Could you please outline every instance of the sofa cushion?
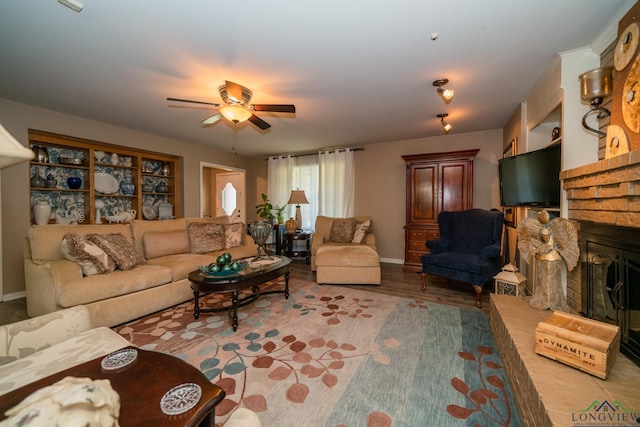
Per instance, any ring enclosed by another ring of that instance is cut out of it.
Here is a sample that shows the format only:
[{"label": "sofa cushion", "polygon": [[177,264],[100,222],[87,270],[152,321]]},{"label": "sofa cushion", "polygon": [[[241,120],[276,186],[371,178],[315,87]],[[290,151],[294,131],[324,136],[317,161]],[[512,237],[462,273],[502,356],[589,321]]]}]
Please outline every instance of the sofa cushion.
[{"label": "sofa cushion", "polygon": [[380,267],[379,256],[375,250],[367,246],[360,245],[340,246],[332,246],[328,245],[319,249],[317,253],[316,263],[317,267]]},{"label": "sofa cushion", "polygon": [[[171,274],[171,280],[174,282],[185,279],[187,278],[189,273],[198,269],[198,266],[207,265],[215,261],[215,256],[200,254],[174,254],[152,259],[148,261],[148,264],[156,266],[162,266],[170,270]],[[218,254],[223,253],[220,250]]]},{"label": "sofa cushion", "polygon": [[96,358],[104,356],[112,352],[131,345],[126,339],[107,327],[100,327],[83,332],[51,347],[45,348],[26,357],[0,367],[0,395],[4,394],[40,379]]},{"label": "sofa cushion", "polygon": [[56,294],[56,304],[61,307],[71,307],[77,305],[90,303],[107,299],[166,284],[171,282],[171,272],[168,268],[148,265],[140,265],[130,270],[117,270],[105,275],[95,275],[57,285],[55,290]]},{"label": "sofa cushion", "polygon": [[[316,236],[321,236],[324,242],[330,241],[331,227],[332,229],[333,222],[336,218],[326,216],[318,215],[316,219],[315,226],[315,232]],[[368,216],[355,216],[354,219],[358,222],[363,222],[371,218]]]},{"label": "sofa cushion", "polygon": [[68,233],[64,235],[61,244],[61,250],[65,258],[79,264],[85,276],[108,273],[114,271],[116,267],[114,260],[103,250],[92,242],[85,236],[81,236],[75,233]]},{"label": "sofa cushion", "polygon": [[129,270],[144,262],[141,255],[137,253],[132,243],[121,233],[97,234],[87,234],[88,239],[107,253],[112,258],[119,269],[124,270]]},{"label": "sofa cushion", "polygon": [[71,232],[83,236],[90,233],[121,233],[130,240],[132,239],[131,229],[129,224],[92,225],[81,225],[70,225],[40,226],[34,225],[29,228],[28,235],[32,261],[36,264],[41,265],[51,261],[61,260],[65,258],[61,250],[61,242],[65,234]]},{"label": "sofa cushion", "polygon": [[350,243],[353,239],[355,228],[356,222],[354,218],[337,218],[333,220],[330,235],[330,241],[338,243]]},{"label": "sofa cushion", "polygon": [[189,243],[189,239],[186,230],[176,230],[172,231],[154,231],[145,233],[143,237],[144,254],[146,259],[151,259],[163,256],[190,252]]},{"label": "sofa cushion", "polygon": [[144,235],[149,232],[156,231],[170,231],[179,230],[186,231],[187,223],[185,218],[179,218],[175,219],[171,219],[158,221],[152,221],[140,219],[133,220],[130,224],[131,231],[133,238],[133,242],[137,252],[142,255],[145,254],[143,241]]},{"label": "sofa cushion", "polygon": [[234,223],[230,224],[224,224],[225,242],[225,249],[227,249],[244,245],[245,227],[244,223]]},{"label": "sofa cushion", "polygon": [[188,224],[187,229],[189,239],[190,253],[200,254],[225,249],[225,230],[222,224],[202,222],[192,222]]},{"label": "sofa cushion", "polygon": [[356,221],[356,224],[353,238],[351,243],[358,243],[360,244],[365,243],[367,235],[371,229],[371,220],[368,219],[364,221]]}]

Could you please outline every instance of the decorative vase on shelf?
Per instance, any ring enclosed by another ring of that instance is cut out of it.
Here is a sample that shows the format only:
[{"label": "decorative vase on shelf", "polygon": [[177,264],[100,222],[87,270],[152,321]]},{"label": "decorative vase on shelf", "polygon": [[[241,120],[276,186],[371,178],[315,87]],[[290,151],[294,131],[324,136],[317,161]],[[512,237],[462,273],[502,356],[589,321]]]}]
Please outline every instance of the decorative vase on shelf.
[{"label": "decorative vase on shelf", "polygon": [[49,157],[48,152],[46,148],[41,146],[33,146],[32,151],[34,151],[36,161],[42,163],[48,163],[49,161]]},{"label": "decorative vase on shelf", "polygon": [[155,191],[159,193],[167,193],[169,192],[169,188],[167,184],[163,182],[161,182],[156,186]]},{"label": "decorative vase on shelf", "polygon": [[33,175],[31,178],[30,183],[31,187],[38,188],[45,188],[46,184],[45,180],[40,174],[39,168],[35,166]]},{"label": "decorative vase on shelf", "polygon": [[51,216],[52,208],[50,204],[46,201],[39,201],[34,204],[33,209],[34,220],[37,225],[44,225],[48,224]]},{"label": "decorative vase on shelf", "polygon": [[57,184],[57,181],[53,174],[49,173],[47,176],[46,181],[46,187],[49,188],[56,188]]},{"label": "decorative vase on shelf", "polygon": [[81,187],[82,183],[82,179],[77,177],[68,177],[67,180],[67,184],[70,190],[71,189],[78,189]]},{"label": "decorative vase on shelf", "polygon": [[131,195],[135,193],[135,186],[132,181],[132,177],[129,175],[125,175],[124,180],[120,187],[122,193],[126,195]]},{"label": "decorative vase on shelf", "polygon": [[168,163],[166,161],[165,164],[164,162],[160,171],[160,174],[164,176],[169,176],[171,171],[170,172],[170,167]]}]

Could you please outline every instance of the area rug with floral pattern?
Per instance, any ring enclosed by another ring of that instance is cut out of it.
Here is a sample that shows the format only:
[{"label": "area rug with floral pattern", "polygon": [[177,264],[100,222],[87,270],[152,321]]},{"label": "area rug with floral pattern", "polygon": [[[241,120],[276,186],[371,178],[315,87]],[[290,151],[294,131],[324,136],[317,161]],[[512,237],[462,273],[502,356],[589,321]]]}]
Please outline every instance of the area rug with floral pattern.
[{"label": "area rug with floral pattern", "polygon": [[[521,425],[501,361],[491,334],[487,316],[483,312],[368,292],[365,287],[324,286],[293,279],[290,283],[291,293],[288,300],[281,294],[262,295],[254,302],[239,309],[239,328],[234,333],[227,312],[203,314],[196,320],[193,316],[193,302],[188,302],[116,328],[117,332],[137,346],[174,355],[197,367],[213,382],[225,390],[227,396],[216,408],[216,421],[221,427],[237,408],[244,407],[256,412],[263,427],[312,426],[467,426],[517,426]],[[207,306],[228,305],[228,295],[210,294],[199,302]],[[283,286],[278,281],[267,284],[271,288]]]}]

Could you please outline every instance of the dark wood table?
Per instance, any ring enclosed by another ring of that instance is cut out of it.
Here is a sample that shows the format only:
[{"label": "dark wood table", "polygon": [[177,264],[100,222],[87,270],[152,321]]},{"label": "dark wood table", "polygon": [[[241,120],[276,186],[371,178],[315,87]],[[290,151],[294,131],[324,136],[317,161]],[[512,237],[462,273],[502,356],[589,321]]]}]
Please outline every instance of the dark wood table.
[{"label": "dark wood table", "polygon": [[[104,370],[101,366],[102,358],[97,358],[42,379],[22,387],[0,397],[0,420],[5,419],[4,413],[35,391],[52,384],[66,377],[87,377],[93,379],[108,379],[113,389],[120,395],[120,407],[119,426],[214,426],[215,406],[225,398],[225,392],[219,387],[213,384],[196,368],[181,359],[162,353],[137,349],[138,353],[137,359],[133,363],[116,370]],[[174,387],[186,383],[196,383],[202,388],[202,395],[195,407],[179,415],[166,415],[161,411],[160,402],[165,393]]]},{"label": "dark wood table", "polygon": [[[285,242],[285,250],[284,255],[291,257],[304,257],[307,265],[310,264],[311,248],[311,243],[312,233],[307,231],[297,231],[293,233],[286,233],[283,235]],[[305,242],[305,249],[303,250],[298,249],[293,246],[294,242]]]},{"label": "dark wood table", "polygon": [[[289,278],[291,261],[288,257],[271,255],[277,262],[257,268],[246,267],[240,273],[224,276],[214,276],[208,275],[199,270],[192,271],[188,277],[191,282],[191,287],[194,293],[194,318],[198,319],[200,313],[217,312],[224,310],[229,310],[233,328],[236,332],[238,325],[237,309],[254,301],[261,295],[276,293],[284,293],[286,300],[289,296]],[[232,293],[232,303],[230,307],[212,308],[200,308],[199,303],[200,293]],[[285,279],[285,290],[276,290],[264,292],[260,292],[260,285],[284,275]],[[239,298],[239,291],[249,288],[254,292],[245,298]]]}]

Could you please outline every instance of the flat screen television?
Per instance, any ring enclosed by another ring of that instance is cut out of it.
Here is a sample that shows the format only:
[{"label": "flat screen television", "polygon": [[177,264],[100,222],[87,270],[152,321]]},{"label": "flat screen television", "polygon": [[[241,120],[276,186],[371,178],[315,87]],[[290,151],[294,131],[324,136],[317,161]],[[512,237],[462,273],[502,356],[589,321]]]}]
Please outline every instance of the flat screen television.
[{"label": "flat screen television", "polygon": [[560,207],[560,180],[559,176],[561,169],[561,144],[558,143],[550,147],[506,158],[500,159],[498,163],[499,168],[500,190],[501,205],[507,207],[527,206],[548,207]]}]

